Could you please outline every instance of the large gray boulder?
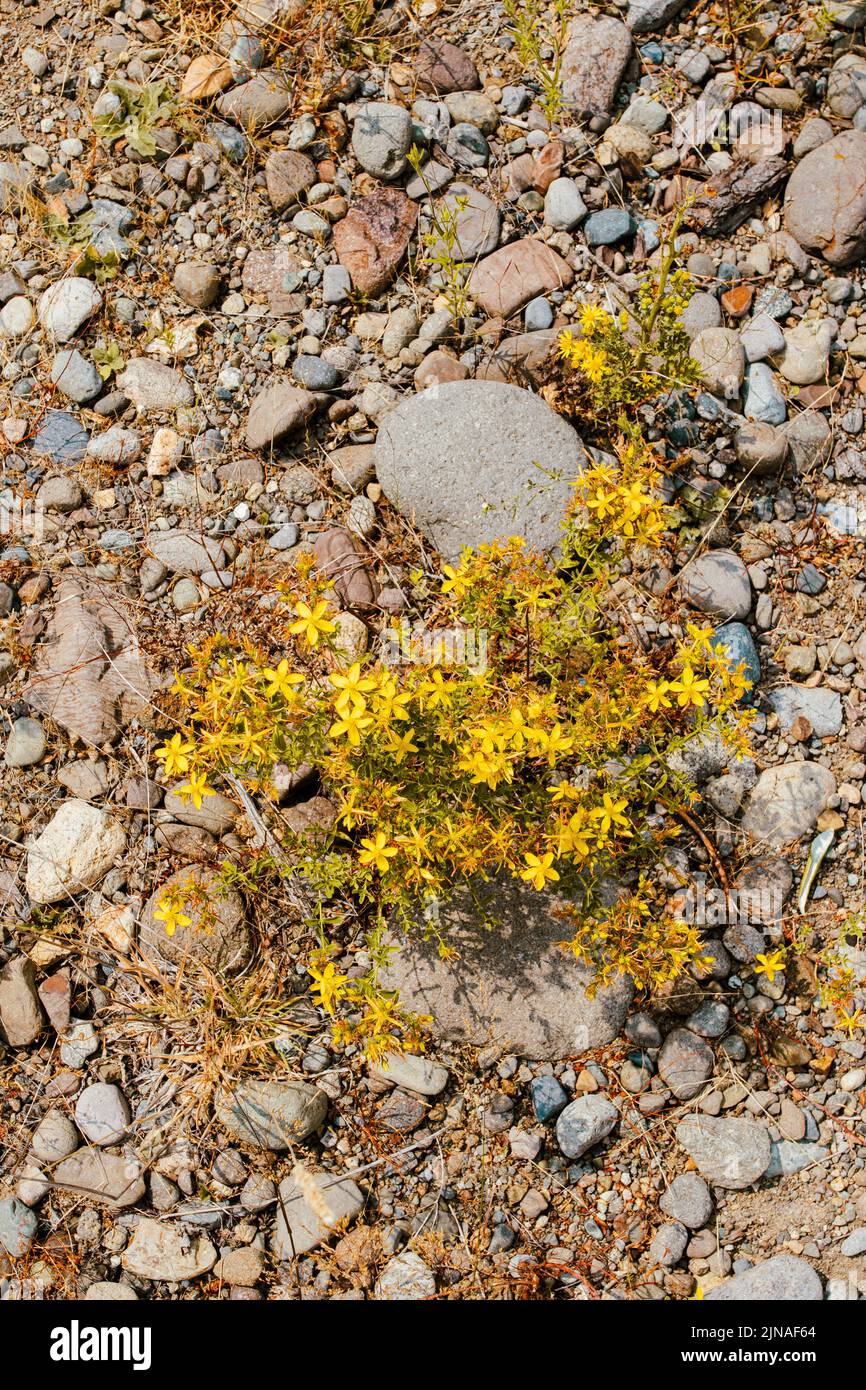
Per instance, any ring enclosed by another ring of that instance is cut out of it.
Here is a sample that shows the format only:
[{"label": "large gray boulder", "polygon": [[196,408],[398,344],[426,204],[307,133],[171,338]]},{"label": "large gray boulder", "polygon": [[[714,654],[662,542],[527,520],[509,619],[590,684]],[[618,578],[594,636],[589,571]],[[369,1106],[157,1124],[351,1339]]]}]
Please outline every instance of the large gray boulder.
[{"label": "large gray boulder", "polygon": [[404,400],[381,424],[375,450],[377,476],[387,497],[447,559],[458,558],[462,549],[518,534],[524,537],[531,550],[554,551],[561,537],[561,525],[576,476],[588,465],[587,455],[578,433],[536,394],[502,382],[469,380],[446,383]]},{"label": "large gray boulder", "polygon": [[459,889],[449,904],[439,904],[437,929],[458,952],[458,960],[441,960],[436,939],[423,940],[423,922],[399,943],[383,979],[386,987],[399,989],[402,1004],[414,1012],[432,1015],[435,1035],[476,1045],[500,1046],[528,1059],[547,1060],[576,1056],[611,1042],[621,1030],[633,991],[631,982],[625,978],[587,998],[592,974],[557,944],[571,934],[568,921],[552,911],[556,898],[509,878]]},{"label": "large gray boulder", "polygon": [[824,1298],[821,1280],[813,1267],[804,1260],[789,1254],[779,1254],[725,1281],[707,1293],[705,1299],[715,1301],[820,1301]]},{"label": "large gray boulder", "polygon": [[790,176],[785,196],[784,211],[786,227],[801,246],[815,254],[820,254],[831,265],[846,266],[858,260],[866,250],[866,132],[847,129],[805,155]]}]

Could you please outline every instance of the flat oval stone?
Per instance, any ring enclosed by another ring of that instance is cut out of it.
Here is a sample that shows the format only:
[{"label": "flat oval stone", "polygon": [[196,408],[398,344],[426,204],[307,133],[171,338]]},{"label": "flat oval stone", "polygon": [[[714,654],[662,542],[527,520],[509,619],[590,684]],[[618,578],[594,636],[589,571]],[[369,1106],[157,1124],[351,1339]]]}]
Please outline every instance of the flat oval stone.
[{"label": "flat oval stone", "polygon": [[383,420],[376,444],[376,473],[387,497],[407,518],[412,519],[446,559],[458,558],[463,546],[477,547],[498,538],[522,535],[531,549],[551,553],[559,544],[563,514],[572,494],[572,481],[587,466],[587,456],[579,434],[536,395],[511,385],[493,381],[451,381],[405,400]]}]

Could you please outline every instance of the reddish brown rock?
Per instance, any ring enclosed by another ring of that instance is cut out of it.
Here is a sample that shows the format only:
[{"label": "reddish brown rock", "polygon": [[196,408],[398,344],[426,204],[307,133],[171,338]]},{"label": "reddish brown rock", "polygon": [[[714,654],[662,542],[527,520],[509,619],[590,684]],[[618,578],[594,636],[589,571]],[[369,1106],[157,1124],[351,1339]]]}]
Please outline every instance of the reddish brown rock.
[{"label": "reddish brown rock", "polygon": [[245,436],[247,447],[254,449],[270,448],[307,422],[316,409],[316,397],[311,393],[286,381],[277,380],[268,385],[255,397],[249,412]]},{"label": "reddish brown rock", "polygon": [[538,295],[568,286],[573,281],[573,271],[566,261],[539,240],[527,237],[500,248],[477,264],[469,277],[468,291],[486,314],[506,319]]},{"label": "reddish brown rock", "polygon": [[822,410],[837,408],[845,397],[845,383],[839,383],[833,386],[822,383],[816,383],[798,387],[797,393],[797,405],[805,409],[818,409]]},{"label": "reddish brown rock", "polygon": [[476,366],[475,375],[478,379],[506,381],[521,385],[542,386],[549,368],[549,359],[555,348],[565,320],[560,320],[551,328],[506,337],[486,350]]},{"label": "reddish brown rock", "polygon": [[53,1027],[57,1033],[63,1032],[70,1022],[71,1010],[71,990],[69,972],[65,970],[60,970],[43,981],[38,988],[39,999]]},{"label": "reddish brown rock", "polygon": [[288,292],[282,289],[287,276],[299,273],[302,269],[301,261],[295,252],[281,245],[273,248],[251,250],[245,260],[242,275],[242,287],[247,297],[268,296],[270,312],[278,317],[301,313],[306,304],[306,296],[299,292]]},{"label": "reddish brown rock", "polygon": [[560,174],[565,150],[559,141],[549,141],[535,158],[531,153],[522,154],[508,163],[502,171],[504,185],[507,193],[513,198],[530,189],[542,194],[546,193],[551,184]]},{"label": "reddish brown rock", "polygon": [[43,1027],[43,1017],[35,985],[35,970],[33,964],[26,956],[16,955],[0,970],[0,1038],[4,1038],[10,1047],[27,1046],[38,1037]]},{"label": "reddish brown rock", "polygon": [[299,151],[287,150],[274,150],[266,160],[265,171],[268,195],[274,209],[280,211],[297,202],[301,194],[311,188],[317,179],[316,167],[308,157]]},{"label": "reddish brown rock", "polygon": [[425,39],[420,46],[415,62],[418,90],[441,95],[457,91],[470,91],[480,89],[479,76],[474,64],[465,51],[452,43],[438,39]]},{"label": "reddish brown rock", "polygon": [[502,170],[502,177],[504,189],[509,196],[516,198],[520,194],[532,188],[535,176],[535,161],[531,153],[525,152],[507,163]]},{"label": "reddish brown rock", "polygon": [[335,590],[346,608],[368,608],[374,605],[377,594],[377,587],[372,575],[367,567],[365,553],[359,541],[349,532],[341,528],[333,528],[320,534],[315,545],[315,556],[317,567],[326,578],[333,581]]},{"label": "reddish brown rock", "polygon": [[569,27],[568,38],[561,69],[561,84],[563,96],[568,106],[577,110],[606,115],[613,110],[617,93],[633,50],[631,31],[620,20],[606,16],[599,17],[583,14],[573,19]]},{"label": "reddish brown rock", "polygon": [[564,148],[560,141],[552,140],[540,150],[535,162],[536,167],[533,188],[541,194],[546,193],[552,183],[560,174],[564,156]]},{"label": "reddish brown rock", "polygon": [[726,314],[737,319],[744,317],[749,311],[754,295],[754,288],[749,285],[738,285],[725,292],[720,299]]},{"label": "reddish brown rock", "polygon": [[396,1088],[379,1106],[376,1113],[376,1122],[384,1129],[394,1134],[409,1133],[421,1123],[426,1113],[423,1102],[416,1096]]},{"label": "reddish brown rock", "polygon": [[340,263],[349,270],[355,290],[374,295],[391,281],[405,252],[416,223],[418,212],[416,205],[400,190],[381,187],[355,204],[344,219],[335,226],[333,236]]},{"label": "reddish brown rock", "polygon": [[469,375],[469,370],[463,363],[444,351],[436,350],[425,357],[414,373],[414,382],[417,390],[422,391],[434,385],[440,385],[446,382],[466,379]]},{"label": "reddish brown rock", "polygon": [[337,810],[333,802],[323,796],[314,796],[308,800],[286,808],[283,814],[283,818],[291,831],[298,836],[324,841],[337,818]]}]

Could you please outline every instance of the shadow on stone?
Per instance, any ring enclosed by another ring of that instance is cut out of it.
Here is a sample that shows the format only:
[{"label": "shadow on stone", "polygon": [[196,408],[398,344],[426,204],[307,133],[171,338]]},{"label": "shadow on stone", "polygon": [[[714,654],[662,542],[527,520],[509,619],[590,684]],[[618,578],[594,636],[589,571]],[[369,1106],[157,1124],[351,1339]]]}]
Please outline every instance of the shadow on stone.
[{"label": "shadow on stone", "polygon": [[535,1061],[575,1056],[609,1043],[620,1032],[633,991],[631,982],[624,978],[588,999],[587,990],[593,975],[556,944],[572,935],[569,921],[551,911],[557,899],[509,879],[460,889],[449,904],[439,908],[439,931],[459,953],[459,960],[441,960],[436,939],[422,940],[423,922],[416,931],[398,941],[383,982],[400,991],[401,1004],[412,1011],[431,1015],[436,1036],[477,1045],[496,1045]]}]

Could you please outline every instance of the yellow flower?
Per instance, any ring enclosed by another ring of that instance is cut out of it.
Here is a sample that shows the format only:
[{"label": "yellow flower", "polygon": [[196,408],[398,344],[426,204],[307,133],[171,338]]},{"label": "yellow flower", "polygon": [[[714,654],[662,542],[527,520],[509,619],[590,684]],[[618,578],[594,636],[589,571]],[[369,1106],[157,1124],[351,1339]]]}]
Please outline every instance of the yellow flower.
[{"label": "yellow flower", "polygon": [[504,726],[504,735],[514,748],[520,750],[525,746],[528,738],[532,737],[533,731],[528,728],[525,718],[521,710],[515,707],[510,710],[506,718]]},{"label": "yellow flower", "polygon": [[862,1026],[862,1021],[863,1011],[859,1008],[850,1012],[842,1011],[838,1019],[838,1023],[840,1028],[848,1032],[849,1038],[853,1037],[854,1032]]},{"label": "yellow flower", "polygon": [[447,564],[442,567],[446,577],[442,583],[441,590],[443,594],[453,592],[458,599],[464,596],[469,587],[469,581],[467,577],[462,571],[462,567],[456,568]]},{"label": "yellow flower", "polygon": [[349,977],[338,973],[333,962],[328,962],[321,971],[314,965],[309,965],[308,970],[314,981],[312,992],[317,995],[319,1004],[329,1015],[333,1016],[335,1004],[344,993],[343,986],[348,983]]},{"label": "yellow flower", "polygon": [[575,336],[572,330],[566,330],[559,336],[557,350],[558,354],[564,361],[570,361],[578,341]]},{"label": "yellow flower", "polygon": [[176,789],[178,795],[191,800],[196,809],[201,809],[203,798],[216,795],[214,791],[206,785],[206,773],[194,774],[190,773],[189,781]]},{"label": "yellow flower", "polygon": [[286,699],[292,698],[295,693],[293,687],[304,683],[304,674],[289,671],[289,660],[283,659],[275,669],[267,668],[263,671],[264,678],[270,682],[264,694],[269,698],[279,694]]},{"label": "yellow flower", "polygon": [[390,860],[399,853],[398,848],[389,843],[388,836],[380,830],[373,838],[365,838],[361,840],[362,849],[358,856],[360,863],[374,867],[384,874],[390,867]]},{"label": "yellow flower", "polygon": [[154,919],[163,923],[166,934],[169,938],[173,936],[178,927],[185,927],[190,925],[192,919],[183,912],[184,903],[180,898],[167,894],[161,898],[154,914]]},{"label": "yellow flower", "polygon": [[530,853],[525,853],[526,868],[520,871],[520,878],[529,883],[538,891],[542,890],[548,882],[558,881],[560,876],[556,870],[552,868],[554,856],[552,852],[548,852],[540,856]]},{"label": "yellow flower", "polygon": [[251,726],[246,717],[243,721],[243,732],[237,740],[237,744],[243,757],[244,761],[264,762],[268,760],[268,752],[264,742],[265,734]]},{"label": "yellow flower", "polygon": [[777,949],[769,953],[758,953],[755,957],[756,962],[755,971],[756,975],[765,975],[769,983],[773,984],[776,974],[783,974],[785,969],[784,960],[784,951]]},{"label": "yellow flower", "polygon": [[579,366],[593,384],[599,384],[608,368],[608,360],[607,355],[602,348],[591,348],[587,347],[581,355]]},{"label": "yellow flower", "polygon": [[411,692],[405,691],[398,694],[398,688],[394,677],[389,675],[381,680],[373,698],[373,706],[376,717],[380,725],[386,726],[394,720],[401,721],[409,721],[409,716],[404,707],[412,698]]},{"label": "yellow flower", "polygon": [[589,841],[592,831],[586,811],[582,808],[578,808],[570,818],[567,825],[560,833],[560,848],[563,853],[570,853],[581,859],[587,857],[590,852],[590,845]]},{"label": "yellow flower", "polygon": [[651,496],[643,491],[640,484],[636,482],[620,489],[619,494],[623,509],[622,528],[626,535],[631,536],[634,532],[634,523],[640,516],[643,510],[653,506],[653,500]]},{"label": "yellow flower", "polygon": [[409,753],[418,752],[418,746],[412,741],[414,732],[411,728],[401,735],[395,731],[389,731],[389,748],[393,751],[397,764],[401,763]]},{"label": "yellow flower", "polygon": [[180,733],[176,733],[172,738],[156,750],[156,757],[164,763],[164,772],[167,777],[171,777],[177,773],[186,773],[189,768],[189,754],[194,753],[195,745],[191,742],[185,742]]},{"label": "yellow flower", "polygon": [[428,845],[429,837],[426,831],[413,824],[408,833],[400,837],[400,842],[412,858],[417,860],[428,856]]},{"label": "yellow flower", "polygon": [[472,783],[476,785],[484,784],[495,791],[501,781],[511,782],[514,771],[505,752],[492,747],[486,748],[482,745],[463,756],[458,763],[458,768],[470,774]]},{"label": "yellow flower", "polygon": [[556,804],[564,801],[575,800],[579,795],[578,791],[568,780],[563,780],[555,786],[548,789],[552,801]]},{"label": "yellow flower", "polygon": [[345,736],[352,747],[360,747],[362,733],[372,725],[373,720],[356,707],[351,710],[344,711],[340,720],[334,722],[329,729],[329,736],[334,740]]},{"label": "yellow flower", "polygon": [[583,304],[578,316],[583,333],[593,334],[598,328],[606,328],[611,322],[610,314],[598,304]]},{"label": "yellow flower", "polygon": [[558,758],[570,752],[574,745],[574,740],[563,733],[561,726],[557,721],[548,733],[540,730],[534,732],[532,736],[539,744],[542,750],[547,753],[548,764],[552,767]]},{"label": "yellow flower", "polygon": [[602,805],[593,809],[591,813],[593,818],[599,821],[598,830],[600,835],[607,836],[612,828],[629,828],[629,820],[623,813],[628,804],[625,798],[614,802],[609,793],[604,793]]},{"label": "yellow flower", "polygon": [[597,520],[602,520],[614,512],[617,499],[616,491],[607,491],[599,486],[592,496],[586,498],[585,504],[588,509],[596,514]]},{"label": "yellow flower", "polygon": [[332,674],[329,679],[331,683],[339,692],[335,701],[335,708],[342,713],[350,703],[357,712],[363,712],[366,706],[365,695],[376,689],[376,680],[370,676],[362,677],[360,662],[355,662],[344,674]]},{"label": "yellow flower", "polygon": [[336,629],[336,623],[323,616],[329,611],[329,606],[325,600],[320,600],[312,607],[302,600],[294,604],[295,611],[298,615],[298,620],[290,626],[289,632],[294,635],[303,635],[309,645],[314,648],[318,643],[321,635],[333,633]]},{"label": "yellow flower", "polygon": [[696,624],[689,622],[687,625],[687,632],[693,643],[699,648],[708,654],[711,654],[713,650],[713,628],[708,625],[701,627]]},{"label": "yellow flower", "polygon": [[648,682],[644,696],[644,700],[649,710],[654,713],[661,708],[670,708],[671,702],[667,697],[667,693],[671,688],[669,682],[662,680],[657,682],[653,681]]},{"label": "yellow flower", "polygon": [[677,704],[684,709],[691,706],[702,707],[706,702],[706,697],[709,693],[710,689],[709,681],[698,679],[691,665],[686,664],[678,681],[672,682],[669,689],[677,695]]},{"label": "yellow flower", "polygon": [[446,680],[440,671],[435,670],[423,680],[418,688],[418,693],[423,705],[432,710],[439,705],[448,706],[452,704],[451,692],[455,684]]}]

